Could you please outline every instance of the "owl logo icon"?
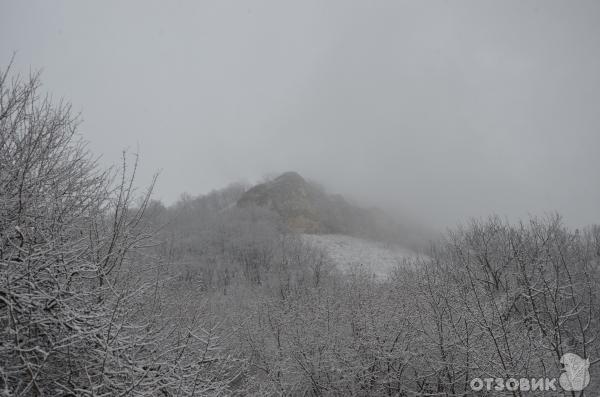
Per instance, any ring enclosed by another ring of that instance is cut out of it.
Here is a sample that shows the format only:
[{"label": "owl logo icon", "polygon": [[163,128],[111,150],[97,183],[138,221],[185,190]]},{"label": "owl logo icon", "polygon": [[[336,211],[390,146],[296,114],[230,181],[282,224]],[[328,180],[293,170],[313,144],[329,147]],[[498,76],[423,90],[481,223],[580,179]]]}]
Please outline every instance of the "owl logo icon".
[{"label": "owl logo icon", "polygon": [[566,391],[581,391],[586,387],[587,387],[590,381],[590,376],[589,369],[590,363],[589,359],[582,359],[579,355],[572,353],[566,353],[560,358],[560,362],[564,367],[564,372],[560,375],[559,382],[560,386]]}]

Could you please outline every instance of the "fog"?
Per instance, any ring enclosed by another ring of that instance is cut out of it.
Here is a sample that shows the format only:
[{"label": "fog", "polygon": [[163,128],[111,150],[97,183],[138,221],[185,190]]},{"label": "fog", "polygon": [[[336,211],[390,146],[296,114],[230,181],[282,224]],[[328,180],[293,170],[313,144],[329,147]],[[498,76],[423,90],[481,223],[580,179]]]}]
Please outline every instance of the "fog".
[{"label": "fog", "polygon": [[182,193],[200,194],[238,180],[255,181],[268,174],[294,170],[336,191],[366,202],[393,207],[436,228],[451,226],[470,217],[496,213],[513,219],[555,210],[564,215],[566,223],[577,227],[600,222],[600,24],[600,1],[338,2],[221,2],[5,2],[0,3],[0,63],[4,68],[16,50],[14,69],[23,73],[41,68],[45,91],[67,99],[82,113],[81,134],[106,165],[117,162],[123,148],[141,154],[140,184],[149,183],[154,172],[162,170],[154,196],[170,204]]}]

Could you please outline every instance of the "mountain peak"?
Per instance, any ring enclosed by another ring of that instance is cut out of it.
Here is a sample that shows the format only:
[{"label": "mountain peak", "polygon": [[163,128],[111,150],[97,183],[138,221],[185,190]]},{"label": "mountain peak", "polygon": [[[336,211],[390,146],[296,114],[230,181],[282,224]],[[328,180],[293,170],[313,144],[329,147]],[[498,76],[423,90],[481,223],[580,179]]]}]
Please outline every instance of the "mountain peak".
[{"label": "mountain peak", "polygon": [[321,187],[314,183],[306,180],[296,172],[290,171],[282,174],[274,179],[257,185],[245,192],[237,202],[238,207],[258,206],[270,209],[280,215],[290,229],[301,233],[318,234],[336,233],[364,237],[379,238],[382,232],[388,230],[387,220],[376,211],[362,208],[350,204],[340,195],[329,195]]},{"label": "mountain peak", "polygon": [[302,232],[311,233],[319,233],[324,231],[317,213],[316,202],[320,200],[317,190],[300,175],[296,172],[291,171],[282,174],[276,178],[270,181],[256,185],[243,194],[236,204],[240,207],[244,207],[254,205],[267,208],[279,214],[286,222],[291,229]]},{"label": "mountain peak", "polygon": [[294,171],[289,171],[280,175],[273,180],[276,181],[286,181],[298,183],[304,183],[306,182],[304,178],[298,173]]}]

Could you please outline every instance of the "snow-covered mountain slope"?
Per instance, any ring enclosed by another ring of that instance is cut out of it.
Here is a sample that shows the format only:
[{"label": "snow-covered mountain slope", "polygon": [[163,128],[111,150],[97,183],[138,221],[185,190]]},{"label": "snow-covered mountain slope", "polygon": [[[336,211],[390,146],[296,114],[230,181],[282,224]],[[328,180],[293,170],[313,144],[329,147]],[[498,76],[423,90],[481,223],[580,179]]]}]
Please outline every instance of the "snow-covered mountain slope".
[{"label": "snow-covered mountain slope", "polygon": [[333,263],[343,272],[347,272],[358,266],[362,266],[366,270],[373,273],[378,278],[385,278],[398,265],[403,263],[405,259],[415,259],[418,255],[413,251],[400,247],[339,234],[327,234],[323,235],[303,234],[302,238],[311,245],[324,250]]}]

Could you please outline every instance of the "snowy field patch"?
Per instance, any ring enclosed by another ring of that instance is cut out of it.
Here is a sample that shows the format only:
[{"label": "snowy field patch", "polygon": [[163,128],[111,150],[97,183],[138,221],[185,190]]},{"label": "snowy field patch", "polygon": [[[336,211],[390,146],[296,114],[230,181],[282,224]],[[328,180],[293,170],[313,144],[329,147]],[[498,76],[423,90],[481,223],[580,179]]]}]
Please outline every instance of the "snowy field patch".
[{"label": "snowy field patch", "polygon": [[371,272],[378,278],[386,278],[390,273],[398,264],[402,264],[404,260],[417,258],[418,254],[408,249],[379,242],[371,241],[350,236],[333,234],[323,235],[303,234],[302,237],[306,242],[318,248],[323,249],[336,266],[343,272],[347,272],[355,266],[362,266],[366,269]]}]

